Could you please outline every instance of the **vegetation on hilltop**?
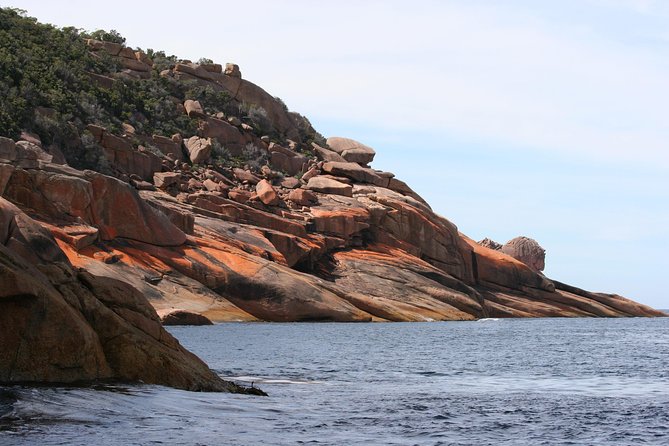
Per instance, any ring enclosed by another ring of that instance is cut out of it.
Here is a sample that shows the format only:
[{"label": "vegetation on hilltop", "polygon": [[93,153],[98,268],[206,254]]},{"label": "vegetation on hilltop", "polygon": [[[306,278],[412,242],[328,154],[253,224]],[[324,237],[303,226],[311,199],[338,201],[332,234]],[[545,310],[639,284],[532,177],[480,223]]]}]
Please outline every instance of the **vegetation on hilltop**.
[{"label": "vegetation on hilltop", "polygon": [[[85,130],[88,124],[100,125],[115,133],[121,132],[123,122],[132,125],[138,134],[150,135],[155,133],[167,136],[177,133],[187,136],[196,134],[196,123],[175,106],[187,99],[199,100],[206,112],[212,115],[219,112],[245,118],[257,132],[276,138],[272,126],[263,110],[254,106],[233,101],[227,93],[190,81],[178,80],[160,75],[161,71],[173,67],[178,61],[177,57],[149,49],[145,54],[154,61],[149,78],[143,80],[120,75],[122,68],[116,60],[102,52],[92,54],[84,39],[89,38],[123,44],[126,40],[117,32],[100,30],[88,32],[72,27],[60,28],[38,22],[20,9],[0,8],[0,95],[2,102],[0,109],[0,136],[18,139],[23,130],[38,135],[45,146],[56,145],[64,154],[69,164],[77,168],[91,168],[100,170],[104,164],[102,152]],[[96,82],[95,75],[111,76],[115,81],[105,87]]]}]

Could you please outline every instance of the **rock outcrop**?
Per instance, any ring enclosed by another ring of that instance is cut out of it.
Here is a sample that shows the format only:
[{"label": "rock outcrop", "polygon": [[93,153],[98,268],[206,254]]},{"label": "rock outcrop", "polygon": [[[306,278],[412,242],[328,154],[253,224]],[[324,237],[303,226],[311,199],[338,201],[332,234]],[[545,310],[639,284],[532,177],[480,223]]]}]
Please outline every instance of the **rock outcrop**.
[{"label": "rock outcrop", "polygon": [[162,327],[155,311],[141,293],[126,282],[94,275],[86,271],[73,268],[49,231],[34,221],[5,199],[0,198],[0,284],[0,372],[0,382],[36,382],[65,383],[112,379],[169,385],[189,390],[220,391],[242,390],[222,380],[201,361],[182,347]]},{"label": "rock outcrop", "polygon": [[[194,100],[168,99],[167,104],[190,124],[171,136],[141,133],[141,125],[103,126],[84,122],[86,135],[100,148],[104,169],[80,171],[63,163],[56,151],[46,152],[28,132],[20,143],[0,136],[0,382],[65,382],[116,379],[163,384],[194,390],[243,390],[221,380],[163,329],[156,309],[166,324],[234,321],[400,321],[465,320],[487,317],[591,317],[666,316],[660,312],[617,295],[587,292],[543,276],[545,251],[533,240],[520,237],[502,246],[489,240],[477,243],[460,233],[453,223],[433,212],[425,200],[393,174],[369,168],[377,152],[356,141],[335,136],[324,143],[305,118],[289,111],[281,101],[243,78],[237,65],[180,61],[159,73],[171,83],[186,82],[223,96],[235,107],[247,109],[249,116],[228,116]],[[155,69],[149,57],[118,44],[90,40],[87,47],[95,54],[106,52],[123,67],[119,73],[107,73],[109,82],[141,81]]]}]

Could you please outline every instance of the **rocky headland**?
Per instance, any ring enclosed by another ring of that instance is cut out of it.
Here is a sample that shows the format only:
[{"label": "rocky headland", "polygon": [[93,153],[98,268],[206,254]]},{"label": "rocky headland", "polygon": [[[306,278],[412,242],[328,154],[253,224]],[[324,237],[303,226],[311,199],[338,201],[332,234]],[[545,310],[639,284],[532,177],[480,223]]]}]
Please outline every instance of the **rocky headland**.
[{"label": "rocky headland", "polygon": [[[0,146],[0,382],[67,382],[113,379],[164,384],[192,390],[242,390],[220,379],[162,328],[159,313],[165,324],[205,324],[227,321],[426,321],[510,317],[595,317],[666,316],[661,312],[614,294],[593,293],[544,277],[545,252],[536,241],[521,236],[503,245],[487,239],[478,243],[467,237],[394,174],[371,168],[376,150],[344,137],[323,138],[302,115],[289,111],[282,101],[242,77],[239,66],[202,61],[198,63],[128,48],[115,35],[111,42],[77,34],[67,38],[75,56],[85,61],[77,79],[97,102],[85,109],[65,110],[47,97],[36,102],[23,117],[3,127]],[[135,102],[132,94],[150,94],[156,88],[156,102]],[[24,19],[10,11],[1,9],[3,24]],[[79,93],[77,101],[92,101]],[[48,33],[66,32],[49,27]]]}]

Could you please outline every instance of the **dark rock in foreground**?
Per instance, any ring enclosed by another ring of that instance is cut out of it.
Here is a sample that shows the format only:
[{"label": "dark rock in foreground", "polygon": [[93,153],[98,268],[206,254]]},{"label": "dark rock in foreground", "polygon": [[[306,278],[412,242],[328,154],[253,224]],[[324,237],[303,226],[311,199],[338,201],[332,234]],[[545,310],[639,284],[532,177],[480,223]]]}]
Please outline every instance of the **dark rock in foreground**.
[{"label": "dark rock in foreground", "polygon": [[221,379],[194,355],[185,350],[161,325],[158,316],[142,294],[125,282],[110,278],[96,276],[72,266],[49,232],[7,201],[0,198],[0,321],[0,383],[20,382],[65,383],[108,379],[166,385],[187,390],[206,391],[237,391],[244,390]]}]

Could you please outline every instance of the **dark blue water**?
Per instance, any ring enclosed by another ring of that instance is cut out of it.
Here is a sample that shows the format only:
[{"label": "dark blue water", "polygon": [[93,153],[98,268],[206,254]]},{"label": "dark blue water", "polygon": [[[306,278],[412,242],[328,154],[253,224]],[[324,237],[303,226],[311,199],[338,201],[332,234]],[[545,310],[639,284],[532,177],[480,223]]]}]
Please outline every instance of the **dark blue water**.
[{"label": "dark blue water", "polygon": [[209,327],[187,327],[170,329],[184,345],[197,353],[222,375],[239,382],[253,382],[271,395],[267,398],[205,393],[191,393],[153,386],[112,387],[105,390],[4,388],[0,398],[0,444],[111,444],[193,444],[209,445],[300,444],[331,445],[370,444],[467,445],[669,445],[669,318],[657,319],[556,319],[397,324],[226,324]]}]

